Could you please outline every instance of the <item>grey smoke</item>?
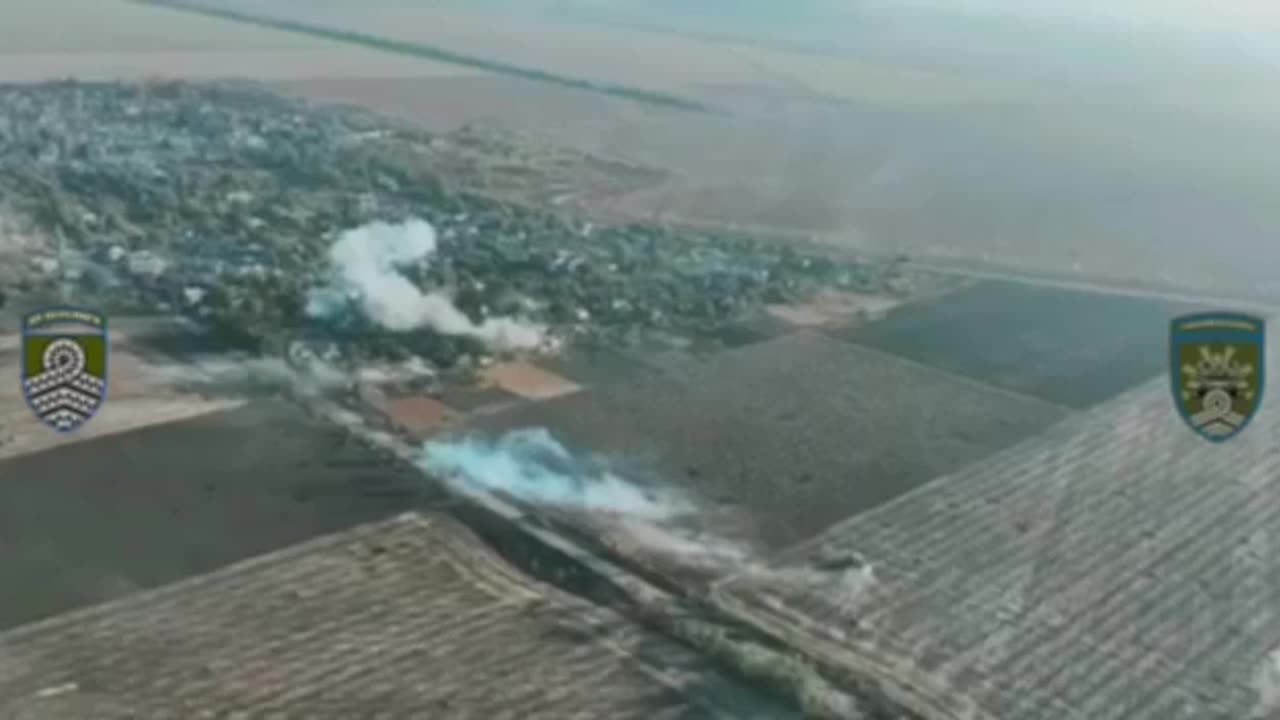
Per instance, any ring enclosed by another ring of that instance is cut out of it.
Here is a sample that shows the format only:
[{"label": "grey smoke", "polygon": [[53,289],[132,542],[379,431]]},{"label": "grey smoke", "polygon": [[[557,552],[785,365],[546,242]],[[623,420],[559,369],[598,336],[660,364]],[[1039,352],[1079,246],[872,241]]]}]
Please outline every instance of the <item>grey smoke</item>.
[{"label": "grey smoke", "polygon": [[354,380],[348,373],[315,357],[307,358],[305,362],[290,364],[281,359],[257,357],[240,354],[219,354],[184,358],[183,365],[157,366],[154,371],[180,389],[210,394],[227,395],[251,395],[273,393],[287,393],[305,396],[315,396],[348,389]]},{"label": "grey smoke", "polygon": [[390,331],[403,332],[424,328],[448,335],[473,337],[496,349],[533,349],[543,344],[544,327],[514,318],[495,317],[476,324],[454,304],[452,298],[443,291],[422,292],[402,271],[414,264],[429,262],[437,249],[436,230],[426,221],[415,219],[399,224],[377,222],[343,232],[328,251],[334,277],[330,285],[313,291],[308,300],[307,313],[313,317],[332,318],[352,304],[369,320]]}]

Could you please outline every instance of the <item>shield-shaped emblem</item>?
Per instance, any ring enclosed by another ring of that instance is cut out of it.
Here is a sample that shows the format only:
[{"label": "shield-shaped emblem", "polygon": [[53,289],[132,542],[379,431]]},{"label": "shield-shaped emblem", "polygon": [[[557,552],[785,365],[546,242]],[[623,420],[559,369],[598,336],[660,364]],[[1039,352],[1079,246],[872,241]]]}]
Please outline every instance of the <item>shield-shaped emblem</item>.
[{"label": "shield-shaped emblem", "polygon": [[23,389],[28,405],[45,424],[58,432],[70,432],[79,428],[94,416],[106,398],[108,347],[106,318],[99,313],[75,308],[52,308],[29,313],[23,320]]},{"label": "shield-shaped emblem", "polygon": [[1172,389],[1176,406],[1186,422],[1206,439],[1219,442],[1232,438],[1244,429],[1260,407],[1265,383],[1265,322],[1259,318],[1239,313],[1200,313],[1173,319],[1170,336]]}]

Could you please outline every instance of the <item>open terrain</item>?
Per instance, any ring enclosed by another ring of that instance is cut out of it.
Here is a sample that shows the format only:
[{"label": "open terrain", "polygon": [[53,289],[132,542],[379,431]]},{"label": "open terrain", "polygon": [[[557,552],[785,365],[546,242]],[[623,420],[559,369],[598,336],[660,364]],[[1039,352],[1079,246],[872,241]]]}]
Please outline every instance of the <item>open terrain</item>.
[{"label": "open terrain", "polygon": [[802,332],[672,364],[659,377],[619,378],[596,389],[477,418],[471,426],[488,432],[542,425],[562,434],[575,447],[610,453],[646,465],[664,482],[686,489],[717,509],[702,519],[768,549],[777,549],[803,539],[827,524],[877,505],[956,466],[966,464],[1055,422],[1064,412],[1050,404],[967,382],[910,362],[813,334]]},{"label": "open terrain", "polygon": [[[0,578],[0,626],[9,627],[199,574],[327,532],[378,519],[433,501],[431,489],[411,468],[392,466],[336,431],[306,417],[293,405],[261,399],[242,407],[185,419],[175,412],[168,417],[145,411],[132,432],[124,432],[111,418],[133,406],[123,398],[85,428],[85,435],[62,447],[0,459]],[[187,416],[202,406],[188,402]]]},{"label": "open terrain", "polygon": [[86,81],[155,78],[235,78],[269,80],[345,76],[420,76],[465,74],[465,69],[390,56],[365,49],[317,39],[253,28],[230,22],[191,16],[125,1],[61,0],[8,0],[0,11],[0,82],[36,82],[50,79],[73,78]]},{"label": "open terrain", "polygon": [[[420,154],[486,194],[592,214],[738,226],[976,268],[1072,279],[1070,290],[991,280],[921,298],[864,297],[867,314],[780,303],[719,336],[516,360],[485,357],[478,387],[360,389],[361,411],[318,418],[273,393],[200,393],[175,381],[184,353],[139,340],[142,328],[121,327],[107,409],[72,439],[41,432],[16,394],[0,392],[0,628],[0,667],[0,714],[66,717],[188,712],[197,705],[267,712],[288,705],[351,715],[336,696],[446,715],[698,717],[774,708],[629,619],[528,579],[438,513],[473,511],[407,463],[423,439],[545,426],[577,451],[607,453],[643,480],[689,493],[698,508],[693,527],[758,550],[759,558],[694,600],[746,621],[727,635],[669,632],[703,651],[763,632],[789,661],[727,663],[755,680],[789,674],[803,701],[813,663],[854,686],[939,701],[923,718],[1241,720],[1266,696],[1253,681],[1277,645],[1274,546],[1277,418],[1269,409],[1233,444],[1209,448],[1179,422],[1161,377],[1169,316],[1203,304],[1195,294],[1274,296],[1279,226],[1266,102],[1252,106],[1241,87],[1205,90],[1256,109],[1195,107],[1186,88],[1056,84],[1025,76],[818,53],[637,26],[499,16],[453,4],[203,1],[202,6],[273,16],[222,18],[147,3],[19,0],[0,13],[0,79],[188,77],[245,77],[309,99],[352,103],[442,132],[479,124],[491,147],[420,135]],[[613,516],[582,520],[522,506],[503,519],[563,550],[569,528],[602,556]],[[451,209],[441,231],[526,239],[502,221],[485,224]],[[0,259],[21,259],[50,239],[5,227]],[[1093,283],[1135,281],[1179,290],[1159,298],[1094,292]],[[386,440],[399,432],[400,461],[353,441],[334,419]],[[242,628],[262,629],[282,654],[269,668]],[[265,235],[320,237],[287,211]],[[533,667],[552,689],[489,682]],[[0,334],[0,369],[16,371],[12,324]],[[617,545],[611,559],[634,570],[649,548]],[[646,285],[679,308],[693,285]],[[310,265],[295,263],[288,297],[299,300]],[[519,182],[526,165],[552,181],[532,193]],[[396,174],[389,185],[417,192],[423,175]],[[415,683],[407,669],[426,666],[440,684]],[[90,636],[94,658],[61,654]],[[538,231],[600,238],[553,222]],[[328,226],[335,204],[323,203],[311,222]],[[676,679],[655,668],[672,665],[697,670]],[[646,244],[644,233],[608,240]],[[438,644],[440,633],[475,643]]]},{"label": "open terrain", "polygon": [[602,609],[514,572],[463,527],[439,516],[407,515],[318,539],[235,565],[208,576],[0,634],[0,714],[21,720],[63,720],[222,716],[229,711],[249,717],[290,716],[342,720],[353,717],[601,718],[779,720],[794,714],[732,684],[699,657]]},{"label": "open terrain", "polygon": [[1209,72],[1198,67],[1179,76],[1095,78],[1025,75],[958,63],[890,61],[884,53],[819,53],[627,27],[495,13],[448,3],[425,8],[389,0],[355,10],[335,3],[286,2],[267,9],[231,0],[205,0],[211,6],[471,55],[532,70],[661,91],[714,108],[714,113],[684,112],[497,75],[401,80],[370,77],[369,83],[312,78],[290,89],[314,97],[352,101],[410,116],[432,128],[477,121],[520,129],[601,154],[616,156],[676,173],[667,183],[601,208],[643,216],[760,226],[817,234],[835,243],[936,257],[985,260],[1033,269],[1231,292],[1280,290],[1258,262],[1273,251],[1264,239],[1280,232],[1280,219],[1270,201],[1280,181],[1263,148],[1275,146],[1276,108],[1258,96],[1269,83],[1251,70]]},{"label": "open terrain", "polygon": [[803,590],[743,577],[721,588],[748,614],[807,638],[817,652],[887,676],[914,679],[1005,720],[1076,718],[1186,719],[1272,717],[1260,703],[1269,697],[1260,682],[1280,641],[1276,614],[1276,486],[1280,428],[1274,408],[1264,410],[1245,434],[1228,445],[1209,445],[1185,428],[1170,409],[1167,383],[1162,377],[1108,401],[1006,451],[946,475],[920,490],[840,525],[778,560],[780,566],[829,563],[836,559],[867,568],[875,584],[855,591],[836,582]]},{"label": "open terrain", "polygon": [[[1275,146],[1275,109],[1249,89],[1268,85],[1255,74],[1188,71],[1183,78],[1120,78],[1111,83],[994,70],[992,63],[946,65],[934,56],[916,62],[893,52],[823,52],[643,27],[635,22],[587,22],[442,3],[426,7],[389,0],[359,6],[294,0],[265,6],[226,0],[206,0],[200,5],[320,28],[330,37],[130,2],[88,3],[78,0],[39,3],[22,0],[5,5],[4,71],[15,81],[57,77],[232,77],[283,81],[281,88],[319,99],[357,103],[445,130],[472,123],[522,131],[556,143],[672,173],[663,183],[597,204],[598,213],[751,226],[817,236],[840,245],[948,259],[987,261],[1036,271],[1158,283],[1229,294],[1280,292],[1267,270],[1280,224],[1272,199],[1280,183],[1266,149]],[[715,110],[692,112],[540,81],[539,74],[668,94]],[[391,51],[331,37],[342,31],[394,45]],[[445,60],[406,52],[406,48],[442,50]]]},{"label": "open terrain", "polygon": [[[177,377],[182,372],[173,365],[156,366],[129,347],[127,337],[117,333],[112,340],[114,351],[110,358],[108,397],[111,401],[103,405],[93,424],[75,435],[63,436],[53,432],[36,418],[24,399],[22,385],[16,381],[0,385],[0,460],[35,452],[58,448],[95,437],[104,437],[152,425],[175,421],[235,408],[242,403],[237,399],[212,399],[175,389],[168,379]],[[0,334],[0,368],[17,378],[21,365],[21,335],[15,331]]]},{"label": "open terrain", "polygon": [[1018,283],[986,281],[956,291],[941,301],[895,310],[885,322],[855,327],[836,332],[852,341],[954,372],[977,380],[1073,408],[1085,408],[1109,398],[1122,390],[1167,371],[1167,326],[1171,317],[1206,308],[1171,302],[1040,287]]}]

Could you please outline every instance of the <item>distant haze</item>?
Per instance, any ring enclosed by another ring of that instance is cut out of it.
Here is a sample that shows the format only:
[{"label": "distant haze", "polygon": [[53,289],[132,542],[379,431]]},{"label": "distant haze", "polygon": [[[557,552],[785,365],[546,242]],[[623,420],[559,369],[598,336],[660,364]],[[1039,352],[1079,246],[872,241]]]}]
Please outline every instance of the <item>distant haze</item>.
[{"label": "distant haze", "polygon": [[702,114],[655,111],[637,103],[486,74],[434,80],[376,83],[339,89],[322,80],[307,86],[310,93],[405,113],[440,131],[477,121],[673,173],[669,182],[598,203],[628,216],[784,229],[863,249],[1199,290],[1280,297],[1280,45],[1280,0],[798,0],[433,0],[372,0],[357,6],[345,0],[209,1],[429,46],[562,76],[643,88],[697,101],[723,112]]},{"label": "distant haze", "polygon": [[1270,0],[1224,0],[1213,2],[1202,0],[1022,0],[1013,3],[1008,0],[895,0],[891,3],[884,0],[860,3],[865,6],[879,6],[900,8],[913,7],[964,12],[1003,13],[1017,15],[1075,18],[1126,23],[1156,23],[1201,29],[1230,28],[1256,30],[1260,22],[1280,27],[1280,6]]},{"label": "distant haze", "polygon": [[[811,161],[811,178],[782,169],[792,187],[814,194],[815,185],[826,189],[818,199],[843,212],[862,238],[904,250],[925,246],[927,252],[973,252],[1012,262],[1036,252],[1057,253],[1056,262],[1088,271],[1277,291],[1280,281],[1270,270],[1280,258],[1280,101],[1280,0],[801,0],[787,4],[757,0],[531,0],[489,0],[490,6],[580,23],[640,28],[773,47],[799,49],[867,61],[866,74],[884,71],[884,87],[905,87],[893,68],[925,70],[966,99],[933,108],[894,107],[850,92],[843,115],[822,126],[817,114],[773,116],[773,135],[798,158],[813,158],[810,148],[821,142],[827,159]],[[1003,83],[999,98],[966,90],[984,79]],[[796,72],[795,85],[808,85],[809,78]]]},{"label": "distant haze", "polygon": [[[1147,83],[1175,84],[1196,79],[1228,77],[1231,93],[1241,82],[1269,97],[1280,77],[1280,1],[1274,0],[1017,0],[800,0],[784,3],[755,0],[476,0],[466,3],[451,0],[445,3],[541,18],[687,34],[776,47],[841,54],[945,71],[975,71],[989,75],[1068,80],[1074,83],[1113,83],[1126,79]],[[1200,87],[1213,94],[1215,87]]]},{"label": "distant haze", "polygon": [[922,10],[947,13],[972,13],[1051,17],[1130,22],[1154,22],[1215,28],[1230,27],[1254,29],[1258,21],[1280,24],[1280,10],[1273,0],[1223,0],[1216,2],[1201,0],[796,0],[787,4],[765,0],[645,0],[547,0],[539,1],[526,4],[555,12],[588,12],[659,16],[716,18],[736,23],[756,23],[764,21],[787,24],[818,19],[829,20],[865,14]]}]

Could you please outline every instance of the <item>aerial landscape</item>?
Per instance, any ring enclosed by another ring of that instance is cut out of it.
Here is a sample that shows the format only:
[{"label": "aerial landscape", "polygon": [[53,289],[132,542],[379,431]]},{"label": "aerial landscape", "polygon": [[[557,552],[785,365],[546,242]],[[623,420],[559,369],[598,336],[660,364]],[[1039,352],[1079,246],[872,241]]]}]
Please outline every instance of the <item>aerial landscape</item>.
[{"label": "aerial landscape", "polygon": [[[996,2],[831,3],[564,1],[12,0],[0,8],[0,368],[13,376],[0,384],[0,718],[71,720],[146,718],[797,718],[903,720],[1270,720],[1280,717],[1280,415],[1265,403],[1231,442],[1209,443],[1188,428],[1170,396],[1170,320],[1191,313],[1230,311],[1269,320],[1280,306],[1280,147],[1279,58],[1257,37],[1280,22],[1265,9],[1200,25],[1184,2],[1156,11],[1135,0],[1124,25],[1096,28],[1048,0],[1016,13]],[[77,401],[75,432],[55,432],[28,396],[33,365],[31,314],[51,307],[99,314],[106,329],[105,393]],[[1272,342],[1251,373],[1279,372]]]}]

